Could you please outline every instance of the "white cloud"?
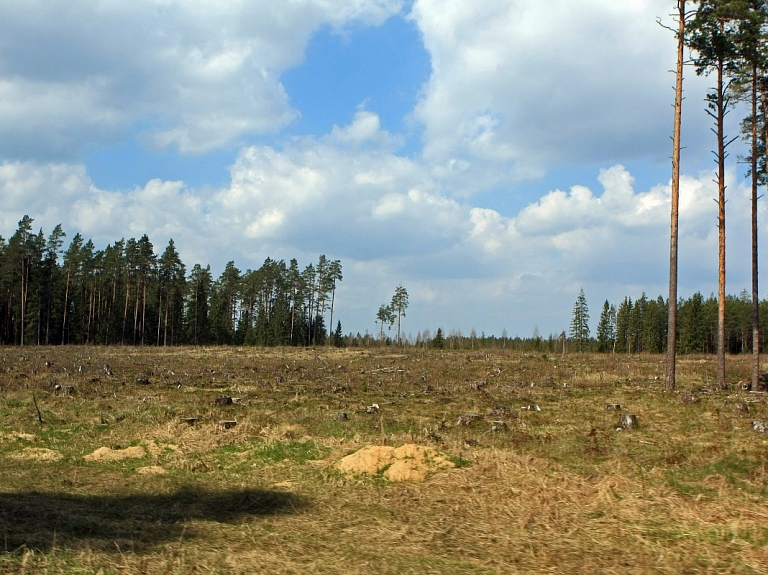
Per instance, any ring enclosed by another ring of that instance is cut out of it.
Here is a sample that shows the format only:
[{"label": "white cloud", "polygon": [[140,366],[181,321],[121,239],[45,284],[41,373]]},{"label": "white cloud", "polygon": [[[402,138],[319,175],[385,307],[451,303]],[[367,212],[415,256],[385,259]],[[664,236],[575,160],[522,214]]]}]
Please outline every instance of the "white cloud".
[{"label": "white cloud", "polygon": [[[535,2],[531,0],[475,0],[415,0],[410,16],[419,27],[432,60],[432,72],[414,114],[424,125],[425,156],[438,164],[459,157],[481,165],[512,163],[513,169],[507,175],[514,178],[535,177],[556,163],[602,163],[643,159],[663,160],[668,156],[673,76],[667,72],[674,67],[674,36],[655,22],[657,16],[669,21],[670,3],[665,0],[615,1],[611,0]],[[691,72],[685,81],[688,91],[707,85],[707,79],[698,79]],[[703,133],[702,121],[685,127],[692,140]]]},{"label": "white cloud", "polygon": [[5,136],[0,144],[0,155],[13,158],[52,157],[76,158],[84,148],[115,141],[128,130],[143,132],[146,140],[157,147],[173,146],[185,152],[200,152],[229,144],[245,134],[277,131],[297,117],[279,80],[280,73],[302,61],[305,45],[314,31],[326,23],[341,31],[352,25],[375,25],[401,10],[403,0],[306,0],[271,2],[143,0],[129,3],[71,0],[65,3],[28,2],[0,4],[0,130]]}]

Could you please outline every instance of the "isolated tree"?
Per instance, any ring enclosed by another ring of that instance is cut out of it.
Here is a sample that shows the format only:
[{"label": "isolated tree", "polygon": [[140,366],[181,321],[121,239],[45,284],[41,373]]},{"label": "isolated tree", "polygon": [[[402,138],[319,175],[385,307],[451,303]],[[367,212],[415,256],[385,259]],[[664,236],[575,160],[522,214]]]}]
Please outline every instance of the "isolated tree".
[{"label": "isolated tree", "polygon": [[344,347],[344,340],[341,323],[340,321],[337,321],[337,326],[332,338],[333,346],[338,347]]},{"label": "isolated tree", "polygon": [[380,338],[383,342],[384,336],[384,325],[387,324],[390,328],[394,323],[395,319],[395,315],[393,311],[391,306],[382,304],[379,309],[376,317],[380,327]]},{"label": "isolated tree", "polygon": [[698,75],[708,75],[714,72],[716,77],[715,85],[707,95],[707,112],[714,120],[717,141],[715,154],[717,165],[716,180],[718,187],[718,242],[719,246],[717,364],[717,383],[722,388],[726,387],[725,378],[725,357],[726,351],[725,332],[726,278],[725,261],[726,240],[725,217],[726,192],[725,171],[726,149],[736,138],[728,140],[725,131],[725,119],[732,102],[732,80],[738,70],[738,35],[746,10],[746,0],[700,0],[699,8],[691,23],[687,37],[688,44],[695,53],[694,62]]},{"label": "isolated tree", "polygon": [[406,316],[406,311],[409,305],[409,297],[406,288],[401,284],[397,286],[390,305],[393,314],[396,315],[397,327],[397,338],[398,344],[401,344],[401,319]]},{"label": "isolated tree", "polygon": [[589,340],[590,335],[589,324],[589,312],[587,302],[582,287],[576,301],[573,309],[572,320],[570,326],[570,338],[576,342],[578,351],[583,351]]}]

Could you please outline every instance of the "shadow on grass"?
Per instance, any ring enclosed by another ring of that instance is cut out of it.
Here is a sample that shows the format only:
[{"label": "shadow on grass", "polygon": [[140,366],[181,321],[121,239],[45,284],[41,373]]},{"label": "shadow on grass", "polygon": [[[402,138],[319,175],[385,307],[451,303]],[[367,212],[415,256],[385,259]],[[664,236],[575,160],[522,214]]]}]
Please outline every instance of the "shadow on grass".
[{"label": "shadow on grass", "polygon": [[232,523],[250,518],[297,513],[308,505],[300,496],[285,492],[264,490],[246,490],[215,492],[185,490],[165,495],[79,495],[31,492],[17,493],[0,493],[0,542],[4,546],[0,551],[14,553],[26,548],[46,552],[54,548],[73,547],[87,547],[114,552],[129,551],[140,552],[172,540],[193,539],[199,535],[189,521],[199,520],[223,523]]}]

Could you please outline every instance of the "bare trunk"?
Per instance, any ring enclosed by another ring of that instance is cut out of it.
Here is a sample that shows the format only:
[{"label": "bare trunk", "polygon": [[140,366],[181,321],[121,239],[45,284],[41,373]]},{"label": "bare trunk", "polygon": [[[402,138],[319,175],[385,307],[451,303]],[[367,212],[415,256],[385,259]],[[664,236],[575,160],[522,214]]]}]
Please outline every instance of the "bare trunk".
[{"label": "bare trunk", "polygon": [[167,337],[168,317],[169,309],[168,303],[166,303],[165,314],[164,324],[163,335],[163,347],[167,346]]},{"label": "bare trunk", "polygon": [[681,125],[683,86],[684,46],[685,18],[685,0],[678,0],[677,4],[679,17],[675,95],[674,110],[671,197],[670,254],[670,266],[668,308],[667,353],[666,376],[665,389],[670,392],[676,388],[676,351],[678,252],[679,183],[680,179]]},{"label": "bare trunk", "polygon": [[332,300],[330,308],[330,317],[329,328],[328,343],[330,346],[332,342],[333,316],[335,297],[335,286],[332,292]]},{"label": "bare trunk", "polygon": [[147,289],[146,276],[143,283],[142,303],[141,326],[141,332],[140,341],[142,346],[144,345],[145,333],[146,309],[146,293]]},{"label": "bare trunk", "polygon": [[752,153],[751,163],[752,177],[752,270],[752,374],[751,390],[757,390],[759,383],[760,362],[759,357],[760,344],[759,313],[758,270],[758,227],[757,210],[758,192],[757,157],[758,152],[757,83],[757,65],[753,63],[752,72]]},{"label": "bare trunk", "polygon": [[158,300],[159,298],[158,305],[158,316],[157,333],[156,346],[160,347],[160,339],[162,319],[163,318],[162,309],[162,294],[160,294]]},{"label": "bare trunk", "polygon": [[24,258],[22,258],[21,290],[21,315],[20,338],[20,345],[24,347],[25,316],[26,300],[27,285],[26,276],[26,269]]},{"label": "bare trunk", "polygon": [[717,67],[717,86],[716,117],[718,144],[717,152],[718,172],[717,178],[718,188],[718,234],[719,256],[718,293],[718,323],[717,346],[717,384],[722,389],[726,388],[725,373],[726,375],[725,315],[726,295],[725,291],[726,277],[726,241],[725,218],[725,140],[724,129],[725,109],[724,86],[724,62],[720,60]]},{"label": "bare trunk", "polygon": [[70,271],[68,268],[67,273],[67,277],[65,285],[65,289],[64,308],[63,313],[62,336],[62,345],[64,345],[66,341],[66,326],[67,316],[68,302],[68,298],[70,283]]},{"label": "bare trunk", "polygon": [[125,344],[126,338],[126,330],[128,314],[129,303],[130,297],[130,284],[131,286],[130,274],[126,280],[126,296],[125,300],[123,321],[122,330],[122,338],[123,344]]}]

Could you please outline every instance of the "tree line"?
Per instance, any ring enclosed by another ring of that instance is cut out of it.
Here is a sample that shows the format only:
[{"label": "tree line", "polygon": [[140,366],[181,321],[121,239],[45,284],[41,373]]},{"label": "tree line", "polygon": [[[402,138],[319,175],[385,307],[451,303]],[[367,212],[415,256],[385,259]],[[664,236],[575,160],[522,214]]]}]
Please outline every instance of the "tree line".
[{"label": "tree line", "polygon": [[[100,250],[78,233],[64,250],[65,233],[58,224],[47,237],[41,229],[34,234],[32,217],[23,216],[14,234],[7,241],[0,235],[0,344],[81,344],[178,345],[182,344],[321,345],[330,337],[326,325],[332,326],[337,283],[342,280],[342,264],[321,254],[317,262],[301,269],[294,258],[288,263],[267,258],[259,269],[240,271],[231,260],[218,278],[214,278],[209,265],[195,264],[188,273],[172,239],[158,257],[148,237],[121,239]],[[338,324],[335,342],[342,329]]]},{"label": "tree line", "polygon": [[[613,352],[630,354],[645,353],[665,353],[668,348],[669,325],[667,321],[669,313],[668,301],[660,295],[655,299],[649,298],[644,293],[638,298],[625,297],[617,306],[606,300],[603,305],[596,326],[594,337],[590,336],[589,309],[582,289],[574,305],[573,313],[568,335],[571,349],[575,351]],[[677,352],[684,354],[696,353],[713,354],[718,352],[719,299],[712,293],[706,298],[698,291],[688,298],[679,298],[676,311],[678,317],[675,340]],[[731,354],[748,353],[752,350],[754,333],[753,329],[752,298],[746,289],[737,296],[731,295],[726,296],[726,311],[725,332],[726,351]],[[760,308],[759,342],[764,342],[768,329],[768,300],[761,300]]]}]

